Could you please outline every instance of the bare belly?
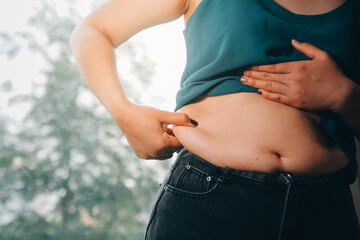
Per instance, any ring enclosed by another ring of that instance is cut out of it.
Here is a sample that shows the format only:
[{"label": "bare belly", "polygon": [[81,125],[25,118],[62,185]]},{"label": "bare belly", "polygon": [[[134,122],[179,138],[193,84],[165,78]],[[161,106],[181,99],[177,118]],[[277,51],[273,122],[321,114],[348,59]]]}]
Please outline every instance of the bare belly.
[{"label": "bare belly", "polygon": [[349,161],[347,157],[334,143],[322,125],[320,119],[316,114],[304,111],[266,99],[256,93],[243,92],[205,98],[195,103],[187,105],[179,109],[178,112],[185,112],[190,117],[196,120],[199,124],[196,128],[180,126],[173,126],[173,132],[184,147],[191,152],[218,166],[248,171],[275,173],[282,171],[291,173],[296,176],[317,175],[332,173],[346,166]]}]

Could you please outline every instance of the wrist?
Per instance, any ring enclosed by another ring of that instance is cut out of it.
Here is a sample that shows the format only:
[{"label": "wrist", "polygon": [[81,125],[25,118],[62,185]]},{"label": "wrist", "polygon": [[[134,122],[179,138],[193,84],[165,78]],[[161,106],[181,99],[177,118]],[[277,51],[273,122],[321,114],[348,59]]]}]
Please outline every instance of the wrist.
[{"label": "wrist", "polygon": [[107,109],[113,119],[118,122],[118,120],[120,120],[126,116],[128,111],[131,109],[134,104],[125,97],[120,97],[116,99],[114,99],[107,105]]},{"label": "wrist", "polygon": [[331,110],[337,114],[342,115],[346,110],[351,101],[358,91],[359,93],[359,86],[358,86],[351,80],[345,76],[342,79],[341,84],[337,91],[334,95],[334,101],[331,107]]}]

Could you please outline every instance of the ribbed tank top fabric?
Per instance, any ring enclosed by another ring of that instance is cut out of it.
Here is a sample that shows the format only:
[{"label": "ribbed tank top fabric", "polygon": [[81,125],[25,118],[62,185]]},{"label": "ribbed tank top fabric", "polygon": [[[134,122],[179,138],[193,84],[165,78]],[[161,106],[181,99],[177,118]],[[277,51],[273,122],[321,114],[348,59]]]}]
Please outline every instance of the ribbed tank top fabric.
[{"label": "ribbed tank top fabric", "polygon": [[[295,49],[291,44],[291,39],[296,39],[302,42],[310,43],[329,53],[348,77],[359,84],[360,75],[356,68],[360,60],[355,57],[359,50],[358,43],[355,37],[355,30],[360,28],[358,22],[354,21],[354,12],[352,8],[351,0],[347,1],[335,9],[326,13],[317,15],[303,15],[292,13],[271,0],[202,0],[186,23],[186,27],[183,32],[187,52],[186,65],[181,78],[180,87],[177,93],[175,111],[184,106],[195,101],[198,97],[222,95],[237,92],[256,92],[257,89],[243,84],[240,80],[242,71],[252,65],[270,64],[284,62],[304,60],[310,60],[309,58]],[[341,149],[346,153],[350,160],[347,170],[349,183],[354,182],[357,174],[356,149],[354,135],[340,117],[329,111],[318,111],[324,126]]]}]

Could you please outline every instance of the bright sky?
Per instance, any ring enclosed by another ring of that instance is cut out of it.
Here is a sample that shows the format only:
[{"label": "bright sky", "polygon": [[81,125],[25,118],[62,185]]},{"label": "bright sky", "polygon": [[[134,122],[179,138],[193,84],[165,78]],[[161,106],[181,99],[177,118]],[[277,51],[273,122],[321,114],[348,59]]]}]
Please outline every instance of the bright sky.
[{"label": "bright sky", "polygon": [[[141,32],[133,37],[134,40],[143,42],[147,47],[148,54],[152,62],[155,62],[155,76],[151,88],[152,93],[165,99],[160,105],[154,105],[149,95],[149,104],[167,110],[172,111],[175,106],[175,94],[179,87],[181,75],[185,65],[186,54],[185,45],[182,33],[184,28],[183,17],[173,22],[156,26]],[[33,54],[27,51],[22,51],[20,55],[11,61],[5,57],[0,57],[0,82],[10,79],[15,87],[15,92],[22,93],[28,92],[31,88],[30,80],[41,77],[39,74],[42,64],[40,57]],[[0,32],[13,33],[26,30],[26,20],[30,16],[40,7],[39,0],[11,0],[3,3],[0,9]],[[16,119],[21,118],[28,107],[20,106],[10,108],[5,106],[6,94],[0,95],[0,111]],[[87,15],[91,10],[89,3],[93,1],[77,0],[77,7],[82,16]],[[60,12],[66,12],[66,0],[54,1],[54,4]]]}]

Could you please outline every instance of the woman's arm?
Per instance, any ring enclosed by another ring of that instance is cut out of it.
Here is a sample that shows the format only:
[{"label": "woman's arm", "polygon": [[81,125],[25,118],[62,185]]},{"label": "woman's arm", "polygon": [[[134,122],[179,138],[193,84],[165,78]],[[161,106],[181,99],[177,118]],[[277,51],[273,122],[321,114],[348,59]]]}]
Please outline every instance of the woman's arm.
[{"label": "woman's arm", "polygon": [[338,96],[337,104],[333,106],[332,110],[340,116],[344,121],[353,131],[356,138],[360,141],[360,86],[356,84],[356,83],[345,77],[344,83],[345,82],[349,83],[344,88],[345,90],[343,94]]},{"label": "woman's arm", "polygon": [[352,130],[356,138],[360,139],[360,86],[346,77],[336,63],[329,54],[308,43],[301,43],[293,40],[292,43],[295,48],[313,60],[306,61],[298,61],[267,65],[254,66],[249,71],[245,71],[242,83],[258,88],[263,97],[301,109],[308,110],[330,110],[338,114]]},{"label": "woman's arm", "polygon": [[171,157],[173,152],[181,148],[182,146],[167,127],[168,124],[194,126],[186,114],[161,111],[153,108],[136,105],[127,100],[117,75],[116,69],[114,49],[140,31],[149,27],[177,19],[185,13],[187,8],[185,0],[109,0],[89,14],[76,28],[72,34],[70,43],[80,72],[90,89],[109,112],[117,124],[124,133],[135,152],[140,157],[146,159],[150,158],[165,159]]}]

